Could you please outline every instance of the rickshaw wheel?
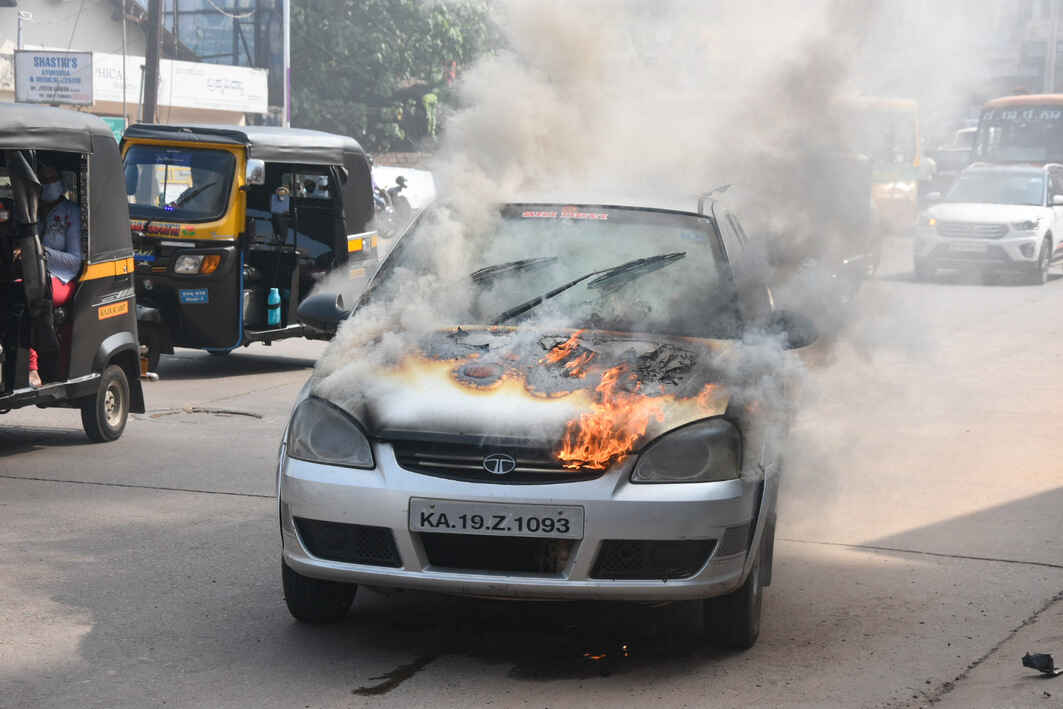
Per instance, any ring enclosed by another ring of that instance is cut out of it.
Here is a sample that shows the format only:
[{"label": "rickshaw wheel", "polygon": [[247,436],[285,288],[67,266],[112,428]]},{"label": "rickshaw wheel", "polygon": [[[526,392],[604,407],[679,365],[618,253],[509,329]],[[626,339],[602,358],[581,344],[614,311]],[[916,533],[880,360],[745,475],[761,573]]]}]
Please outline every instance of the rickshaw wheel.
[{"label": "rickshaw wheel", "polygon": [[162,336],[153,325],[140,325],[140,344],[146,346],[147,350],[146,354],[148,359],[148,371],[153,372],[157,372],[161,354],[162,342]]},{"label": "rickshaw wheel", "polygon": [[123,369],[117,365],[109,365],[102,374],[96,396],[84,401],[81,410],[83,426],[88,437],[95,442],[113,441],[120,437],[126,425],[129,410],[130,392],[128,380]]}]

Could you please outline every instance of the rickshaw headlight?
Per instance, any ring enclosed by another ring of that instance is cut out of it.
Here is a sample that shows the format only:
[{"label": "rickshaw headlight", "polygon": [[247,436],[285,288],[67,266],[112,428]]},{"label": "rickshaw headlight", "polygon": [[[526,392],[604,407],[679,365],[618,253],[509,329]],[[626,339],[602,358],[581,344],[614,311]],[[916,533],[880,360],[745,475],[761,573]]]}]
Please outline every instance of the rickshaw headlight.
[{"label": "rickshaw headlight", "polygon": [[290,457],[317,463],[367,469],[374,468],[374,461],[369,441],[356,421],[339,408],[319,398],[311,397],[303,401],[296,409],[290,422],[287,452]]},{"label": "rickshaw headlight", "polygon": [[174,263],[174,272],[183,275],[193,275],[199,273],[204,259],[204,255],[195,255],[183,254],[178,256]]}]

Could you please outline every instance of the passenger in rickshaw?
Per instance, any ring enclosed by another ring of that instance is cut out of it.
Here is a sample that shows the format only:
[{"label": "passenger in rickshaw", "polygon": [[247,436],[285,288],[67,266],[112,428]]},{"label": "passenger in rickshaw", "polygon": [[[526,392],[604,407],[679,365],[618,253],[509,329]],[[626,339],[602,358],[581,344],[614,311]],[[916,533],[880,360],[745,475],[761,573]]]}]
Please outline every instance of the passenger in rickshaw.
[{"label": "passenger in rickshaw", "polygon": [[[76,285],[75,280],[82,264],[81,236],[81,216],[79,207],[67,199],[60,172],[50,166],[44,166],[37,172],[42,184],[41,200],[42,212],[46,215],[42,223],[42,242],[46,252],[54,306],[61,306],[68,303],[74,292]],[[36,351],[31,349],[29,355],[29,372],[28,379],[31,386],[38,387],[43,384],[38,369],[38,359]]]}]

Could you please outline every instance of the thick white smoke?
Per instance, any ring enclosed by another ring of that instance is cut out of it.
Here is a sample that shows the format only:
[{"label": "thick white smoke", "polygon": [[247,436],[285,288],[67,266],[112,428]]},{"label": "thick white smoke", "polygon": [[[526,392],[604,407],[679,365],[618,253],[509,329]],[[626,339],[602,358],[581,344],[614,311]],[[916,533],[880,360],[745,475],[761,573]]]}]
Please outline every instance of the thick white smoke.
[{"label": "thick white smoke", "polygon": [[[467,275],[481,264],[539,255],[517,247],[510,252],[488,240],[499,202],[539,195],[568,204],[626,199],[634,203],[686,199],[693,210],[698,192],[729,182],[740,214],[751,226],[815,251],[816,242],[845,237],[824,228],[823,215],[845,207],[831,193],[810,189],[819,178],[816,155],[846,149],[839,101],[856,94],[882,92],[895,97],[936,95],[938,111],[978,72],[965,8],[954,2],[924,12],[924,25],[915,28],[898,19],[894,4],[822,0],[746,2],[563,0],[500,0],[496,18],[508,43],[506,49],[481,61],[464,75],[460,89],[463,107],[447,122],[443,142],[432,166],[444,207],[430,217],[434,248],[425,257],[429,267],[399,275],[403,287],[357,312],[342,328],[316,368],[318,393],[343,401],[370,387],[376,365],[399,362],[425,332],[455,324],[450,314],[463,311],[468,301],[496,295],[471,289]],[[857,351],[927,342],[913,314],[895,311],[871,294],[861,299],[868,309],[854,314],[846,335]],[[750,350],[749,363],[731,373],[746,397],[780,409],[789,404],[778,381],[764,375],[770,371],[799,372],[802,365],[780,349],[776,341],[760,339]],[[776,271],[776,291],[784,300],[812,310],[835,298],[829,270],[794,269]],[[928,33],[935,30],[935,47],[951,47],[949,70],[932,47],[906,65],[881,61],[899,32]],[[565,314],[544,306],[541,318],[553,324],[564,324]],[[956,47],[972,48],[971,56],[956,55]],[[499,294],[498,309],[514,304]],[[828,322],[833,314],[810,312]],[[927,68],[921,78],[912,66]]]}]

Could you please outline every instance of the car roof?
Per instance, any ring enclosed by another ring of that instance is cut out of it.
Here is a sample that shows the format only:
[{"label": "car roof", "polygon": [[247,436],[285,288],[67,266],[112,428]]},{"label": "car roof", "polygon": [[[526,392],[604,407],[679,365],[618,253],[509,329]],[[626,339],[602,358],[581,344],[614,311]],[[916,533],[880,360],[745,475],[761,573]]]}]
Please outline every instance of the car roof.
[{"label": "car roof", "polygon": [[1043,175],[1048,165],[1041,166],[1037,165],[1032,165],[984,164],[975,163],[967,167],[963,172],[994,172],[1035,175]]},{"label": "car roof", "polygon": [[[673,212],[698,216],[699,195],[626,195],[622,193],[578,193],[568,192],[562,193],[536,192],[518,194],[503,201],[507,204],[534,204],[608,207],[632,209],[644,209]],[[705,212],[702,216],[712,216],[706,203]]]}]

